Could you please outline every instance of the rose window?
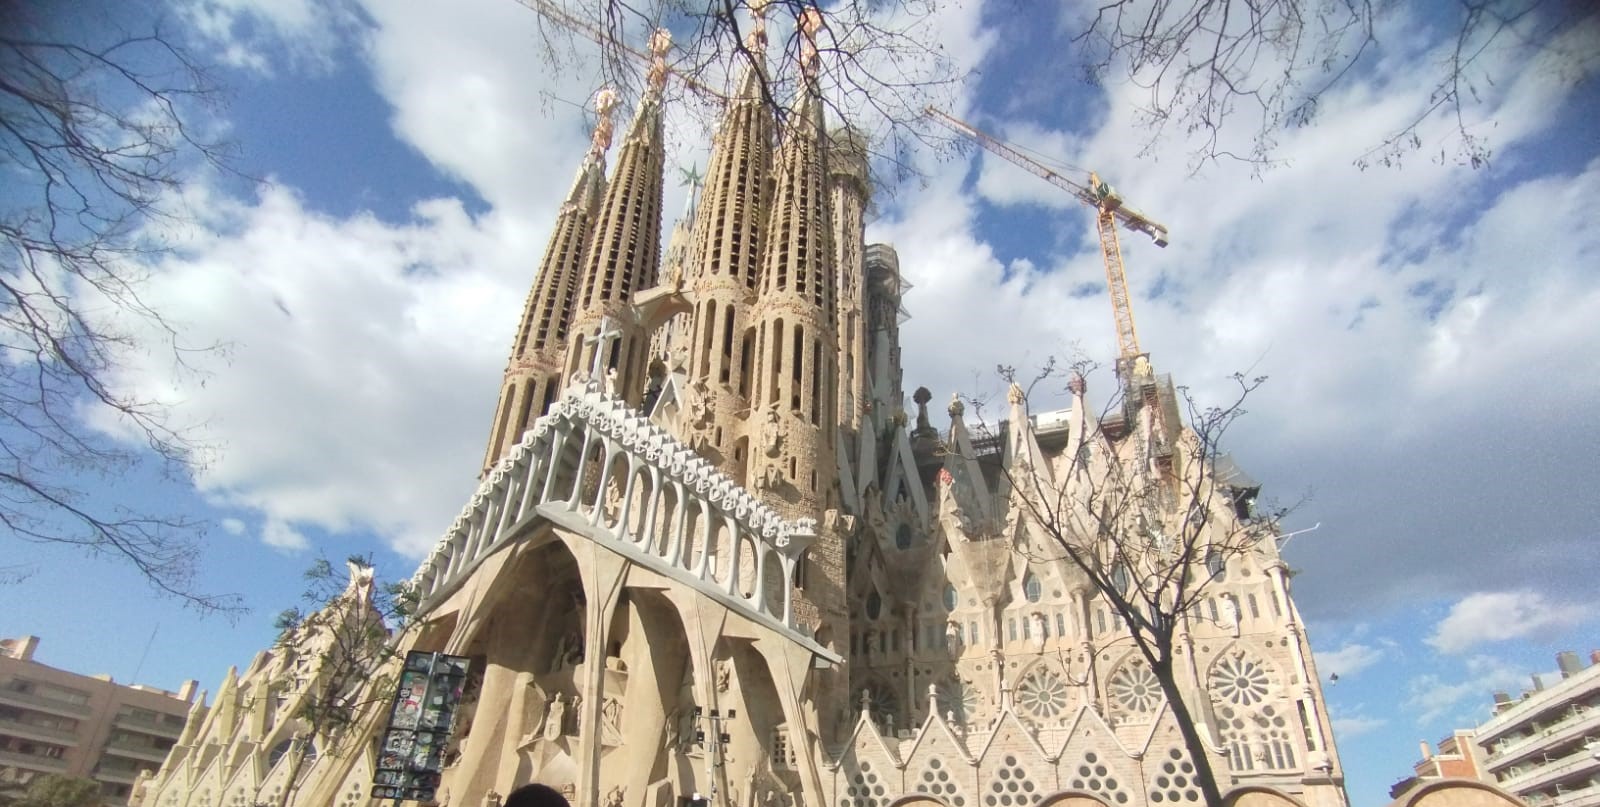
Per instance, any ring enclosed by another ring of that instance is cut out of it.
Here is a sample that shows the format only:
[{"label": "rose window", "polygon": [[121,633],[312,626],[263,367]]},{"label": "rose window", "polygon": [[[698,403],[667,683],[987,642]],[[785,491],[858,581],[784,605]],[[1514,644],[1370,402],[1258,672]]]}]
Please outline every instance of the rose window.
[{"label": "rose window", "polygon": [[1240,654],[1219,659],[1212,672],[1212,686],[1216,692],[1231,703],[1242,706],[1253,706],[1265,700],[1269,679],[1264,669],[1254,660]]},{"label": "rose window", "polygon": [[1162,698],[1162,694],[1159,683],[1152,671],[1142,661],[1122,666],[1111,678],[1109,685],[1112,693],[1122,707],[1131,712],[1146,713],[1153,711]]},{"label": "rose window", "polygon": [[947,717],[953,714],[955,722],[963,724],[975,719],[979,710],[979,695],[976,689],[970,682],[963,679],[947,679],[937,685],[936,696],[941,715]]},{"label": "rose window", "polygon": [[1022,679],[1016,690],[1016,702],[1024,710],[1036,717],[1045,718],[1055,717],[1063,713],[1067,707],[1069,692],[1066,683],[1050,669],[1038,669],[1031,672]]}]

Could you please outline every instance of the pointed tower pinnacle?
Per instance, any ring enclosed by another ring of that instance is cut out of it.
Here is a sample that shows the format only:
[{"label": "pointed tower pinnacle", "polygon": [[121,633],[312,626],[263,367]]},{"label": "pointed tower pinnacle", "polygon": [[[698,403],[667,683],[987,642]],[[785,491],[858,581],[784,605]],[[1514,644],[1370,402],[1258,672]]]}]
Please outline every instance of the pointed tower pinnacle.
[{"label": "pointed tower pinnacle", "polygon": [[[805,587],[795,596],[794,613],[803,624],[815,625],[818,638],[851,635],[845,587],[845,535],[838,519],[829,518],[840,506],[838,450],[838,359],[835,256],[830,208],[827,135],[817,78],[818,56],[814,39],[821,26],[821,14],[811,7],[802,14],[798,25],[804,37],[801,66],[804,78],[774,163],[772,189],[765,224],[757,298],[749,311],[755,358],[748,364],[753,378],[748,426],[752,451],[745,484],[786,518],[818,518],[820,527],[805,557]],[[848,687],[848,670],[841,668],[819,673],[818,687]],[[828,717],[819,730],[832,737],[839,727]]]},{"label": "pointed tower pinnacle", "polygon": [[[655,285],[660,267],[661,204],[663,184],[664,152],[662,132],[662,94],[668,73],[665,57],[671,46],[670,33],[660,28],[649,39],[653,60],[646,87],[620,148],[614,173],[604,195],[585,259],[574,311],[573,332],[591,335],[607,315],[622,328],[622,337],[612,344],[603,364],[618,372],[622,397],[637,405],[643,390],[649,334],[643,333],[629,307],[635,292]],[[590,368],[596,343],[571,339],[565,364],[567,375]]]},{"label": "pointed tower pinnacle", "polygon": [[775,182],[766,229],[759,298],[753,312],[760,354],[755,363],[756,395],[750,402],[751,410],[768,410],[763,419],[780,421],[787,438],[777,457],[769,456],[753,477],[759,482],[780,475],[787,485],[764,485],[785,502],[772,504],[802,517],[837,505],[835,433],[838,425],[836,287],[827,164],[828,139],[817,81],[817,53],[813,38],[821,25],[821,15],[813,8],[801,14],[803,86],[790,114],[790,125],[775,161]]},{"label": "pointed tower pinnacle", "polygon": [[618,101],[616,92],[606,86],[594,96],[597,121],[588,151],[557,217],[553,231],[526,302],[504,378],[481,473],[485,474],[515,445],[532,422],[546,411],[561,389],[562,365],[577,284],[591,235],[593,221],[605,188],[605,154],[612,140],[612,114]]},{"label": "pointed tower pinnacle", "polygon": [[694,306],[687,336],[689,383],[707,415],[698,421],[699,435],[683,435],[702,446],[706,457],[735,478],[742,478],[750,460],[752,437],[718,426],[737,422],[751,411],[750,397],[755,388],[756,335],[750,312],[756,295],[770,195],[770,171],[774,125],[763,88],[766,84],[764,1],[749,5],[755,21],[746,46],[753,61],[743,68],[732,102],[728,105],[715,135],[706,174],[706,188],[699,205],[692,235],[692,261],[687,280]]}]

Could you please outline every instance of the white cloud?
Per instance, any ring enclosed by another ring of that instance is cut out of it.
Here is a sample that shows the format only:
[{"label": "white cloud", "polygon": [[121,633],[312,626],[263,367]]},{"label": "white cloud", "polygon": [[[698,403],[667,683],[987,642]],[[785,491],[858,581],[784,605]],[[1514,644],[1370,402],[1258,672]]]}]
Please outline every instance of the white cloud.
[{"label": "white cloud", "polygon": [[281,53],[293,66],[320,69],[331,66],[342,32],[355,25],[355,18],[345,0],[174,0],[174,5],[193,31],[215,48],[208,56],[224,64],[271,75],[276,67],[274,55]]},{"label": "white cloud", "polygon": [[1423,728],[1443,719],[1464,724],[1488,711],[1492,692],[1514,688],[1527,678],[1521,671],[1501,660],[1486,656],[1476,656],[1468,659],[1465,666],[1466,679],[1451,682],[1436,674],[1428,674],[1415,677],[1408,682],[1404,707],[1417,714],[1417,724]]},{"label": "white cloud", "polygon": [[1333,716],[1331,722],[1338,742],[1342,743],[1347,742],[1357,737],[1388,725],[1388,719],[1361,715]]},{"label": "white cloud", "polygon": [[264,544],[284,551],[295,552],[308,548],[310,544],[308,540],[302,533],[283,521],[275,519],[269,519],[262,528],[261,539]]},{"label": "white cloud", "polygon": [[403,553],[419,554],[432,544],[473,488],[506,346],[529,281],[528,257],[541,249],[525,226],[492,213],[473,219],[453,200],[420,203],[408,224],[389,225],[363,215],[339,221],[312,213],[289,191],[267,188],[254,207],[235,207],[215,230],[198,234],[153,279],[145,297],[183,328],[190,343],[228,343],[229,363],[202,377],[176,373],[160,356],[132,355],[121,376],[135,394],[183,404],[174,410],[223,450],[197,474],[196,487],[221,505],[255,509],[268,517],[261,539],[282,549],[304,547],[303,527],[374,531]]},{"label": "white cloud", "polygon": [[1336,674],[1342,679],[1351,677],[1371,666],[1383,658],[1384,650],[1370,645],[1352,642],[1344,645],[1335,650],[1324,652],[1319,651],[1315,653],[1317,667],[1324,677]]},{"label": "white cloud", "polygon": [[[1300,517],[1325,523],[1322,532],[1294,542],[1291,561],[1309,571],[1295,585],[1308,614],[1347,617],[1424,593],[1471,591],[1496,578],[1579,590],[1584,571],[1600,563],[1600,548],[1578,539],[1593,529],[1585,507],[1594,467],[1570,437],[1588,429],[1584,402],[1600,395],[1600,375],[1568,372],[1600,351],[1600,277],[1590,270],[1600,252],[1600,227],[1582,200],[1600,196],[1600,160],[1554,172],[1526,148],[1546,134],[1570,87],[1539,64],[1493,66],[1499,79],[1476,114],[1499,122],[1492,135],[1501,161],[1483,171],[1417,159],[1401,170],[1356,170],[1349,162],[1396,127],[1428,96],[1424,53],[1385,59],[1377,74],[1325,99],[1321,125],[1282,133],[1280,154],[1288,164],[1257,178],[1245,166],[1218,165],[1190,177],[1185,143],[1164,141],[1143,157],[1135,91],[1112,87],[1105,125],[1087,134],[1048,130],[1024,118],[999,127],[1071,163],[1097,166],[1133,204],[1173,228],[1170,249],[1128,238],[1124,250],[1142,347],[1204,403],[1221,399],[1230,373],[1243,369],[1272,376],[1231,434],[1231,450],[1272,495],[1292,502],[1314,489]],[[975,188],[962,184],[968,164],[939,167],[927,185],[874,227],[869,237],[894,241],[914,290],[905,302],[913,318],[902,327],[907,389],[926,384],[938,396],[991,387],[996,363],[1027,365],[1080,347],[1103,362],[1115,352],[1109,304],[1102,293],[1077,294],[1104,282],[1089,213],[1041,180],[984,157]],[[1050,254],[1052,238],[1019,233],[1007,215],[1041,194],[1052,198],[1043,214],[1059,229],[1081,233],[1079,250]],[[995,253],[1002,240],[1014,251],[1022,243],[1037,270]],[[1090,380],[1091,396],[1110,385],[1109,372]],[[1436,122],[1427,137],[1448,137],[1448,122]],[[1518,412],[1514,431],[1503,419]]]},{"label": "white cloud", "polygon": [[1531,636],[1539,636],[1575,626],[1591,616],[1589,609],[1581,605],[1555,602],[1534,590],[1503,592],[1483,592],[1470,595],[1456,603],[1427,640],[1428,644],[1443,653],[1457,654],[1481,644]]},{"label": "white cloud", "polygon": [[223,529],[230,534],[236,536],[243,535],[246,529],[246,525],[242,520],[235,518],[230,517],[221,519],[220,524]]}]

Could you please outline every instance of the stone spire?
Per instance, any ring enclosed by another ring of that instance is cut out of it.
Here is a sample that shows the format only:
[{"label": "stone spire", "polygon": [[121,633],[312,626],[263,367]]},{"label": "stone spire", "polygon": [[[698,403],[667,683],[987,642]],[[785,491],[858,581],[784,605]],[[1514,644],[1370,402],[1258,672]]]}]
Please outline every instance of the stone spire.
[{"label": "stone spire", "polygon": [[593,98],[598,118],[589,149],[580,166],[572,186],[558,212],[552,234],[530,289],[504,376],[481,473],[487,473],[555,399],[561,386],[562,364],[578,278],[584,263],[594,218],[605,189],[605,151],[610,147],[612,134],[611,115],[618,101],[615,91],[604,87]]},{"label": "stone spire", "polygon": [[763,3],[751,4],[755,22],[747,46],[756,62],[746,67],[715,135],[706,175],[706,188],[694,223],[692,253],[695,258],[687,281],[695,305],[688,340],[690,386],[706,414],[700,421],[705,430],[693,438],[719,467],[738,478],[748,464],[750,448],[727,431],[714,428],[711,424],[732,422],[750,410],[756,342],[750,316],[757,288],[770,192],[773,122],[763,91],[765,84]]},{"label": "stone spire", "polygon": [[[650,45],[654,58],[647,85],[621,145],[614,172],[602,200],[584,262],[575,304],[572,333],[592,334],[603,317],[609,316],[622,327],[622,338],[611,345],[611,354],[603,362],[619,374],[621,394],[635,405],[642,394],[648,335],[641,332],[629,306],[634,292],[655,285],[660,267],[661,206],[663,186],[664,150],[662,131],[662,93],[668,72],[664,57],[670,46],[670,36],[663,28],[651,36]],[[590,368],[594,344],[570,339],[565,372],[569,374]]]},{"label": "stone spire", "polygon": [[866,143],[861,131],[842,125],[830,134],[829,166],[833,243],[837,282],[839,376],[838,409],[841,427],[856,430],[869,403],[867,362],[868,348],[864,229],[866,210],[871,198]]},{"label": "stone spire", "polygon": [[[751,459],[745,481],[767,504],[788,517],[820,519],[818,534],[803,560],[805,585],[795,598],[794,613],[805,624],[816,625],[818,639],[849,636],[850,620],[845,591],[847,523],[837,515],[840,505],[838,452],[838,360],[835,259],[828,179],[828,139],[815,72],[816,49],[812,40],[822,21],[814,8],[801,15],[803,85],[789,115],[789,126],[775,156],[756,301],[750,311],[756,356],[749,364],[754,381],[749,402]],[[842,669],[819,674],[818,687],[842,687],[849,673]],[[838,727],[825,715],[820,728],[827,737]]]},{"label": "stone spire", "polygon": [[835,505],[833,489],[836,478],[837,380],[836,293],[827,166],[827,144],[822,104],[810,64],[816,55],[811,39],[820,20],[810,8],[799,21],[805,38],[805,83],[790,113],[790,126],[776,157],[774,189],[767,225],[759,297],[754,309],[760,355],[754,365],[758,381],[751,411],[768,410],[764,418],[780,420],[788,437],[778,469],[788,482],[784,497],[804,512]]}]

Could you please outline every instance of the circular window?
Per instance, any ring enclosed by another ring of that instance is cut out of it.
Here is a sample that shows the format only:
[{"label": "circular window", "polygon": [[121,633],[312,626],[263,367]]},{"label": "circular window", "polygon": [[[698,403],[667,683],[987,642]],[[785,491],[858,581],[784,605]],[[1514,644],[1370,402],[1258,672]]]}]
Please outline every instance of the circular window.
[{"label": "circular window", "polygon": [[905,550],[911,547],[913,539],[913,535],[911,527],[906,524],[901,524],[897,530],[895,536],[895,545],[898,549]]},{"label": "circular window", "polygon": [[944,606],[947,611],[952,611],[957,607],[958,601],[958,595],[954,586],[947,584],[943,591],[942,600]]},{"label": "circular window", "polygon": [[1042,596],[1042,585],[1036,576],[1029,571],[1025,576],[1023,582],[1023,588],[1026,599],[1030,602],[1038,602]]},{"label": "circular window", "polygon": [[876,620],[880,617],[882,610],[882,603],[881,596],[875,591],[868,595],[866,606],[867,618]]}]

